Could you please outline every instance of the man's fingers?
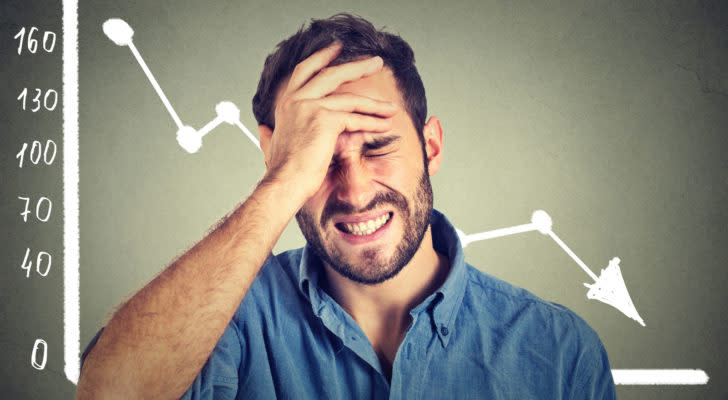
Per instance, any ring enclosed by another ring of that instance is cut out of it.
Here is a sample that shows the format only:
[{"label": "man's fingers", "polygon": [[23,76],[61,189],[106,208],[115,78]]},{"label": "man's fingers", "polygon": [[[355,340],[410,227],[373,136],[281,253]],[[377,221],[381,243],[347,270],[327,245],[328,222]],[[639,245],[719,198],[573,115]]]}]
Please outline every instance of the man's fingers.
[{"label": "man's fingers", "polygon": [[329,110],[347,112],[352,112],[375,115],[383,117],[391,117],[396,114],[399,108],[396,104],[388,101],[382,101],[371,98],[350,93],[336,94],[330,95],[319,100],[314,100],[317,104]]},{"label": "man's fingers", "polygon": [[344,132],[386,132],[392,129],[392,118],[382,118],[361,114],[342,112],[336,112],[339,117],[340,125],[337,129],[339,133]]},{"label": "man's fingers", "polygon": [[335,41],[334,43],[314,53],[297,65],[292,73],[288,83],[287,88],[284,93],[292,93],[298,89],[321,70],[337,57],[342,48],[341,42]]},{"label": "man's fingers", "polygon": [[368,76],[377,72],[383,68],[383,60],[378,56],[351,62],[331,67],[327,67],[321,70],[292,95],[295,99],[321,98],[331,93],[344,83],[353,81]]}]

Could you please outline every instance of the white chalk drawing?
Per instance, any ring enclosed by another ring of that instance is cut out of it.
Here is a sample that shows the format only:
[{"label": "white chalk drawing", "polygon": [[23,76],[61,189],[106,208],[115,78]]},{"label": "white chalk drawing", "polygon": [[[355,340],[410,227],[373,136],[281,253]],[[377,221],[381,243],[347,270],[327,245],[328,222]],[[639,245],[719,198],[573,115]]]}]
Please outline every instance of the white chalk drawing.
[{"label": "white chalk drawing", "polygon": [[[48,166],[52,165],[57,155],[57,144],[51,139],[47,139],[45,146],[38,140],[33,141],[29,151],[29,160],[32,165],[38,165],[41,161],[41,154],[43,163]],[[24,142],[20,151],[16,155],[16,157],[19,161],[19,168],[23,168],[26,152],[28,152],[28,142]]]},{"label": "white chalk drawing", "polygon": [[616,257],[611,260],[606,269],[602,269],[598,278],[589,268],[552,230],[552,219],[544,210],[536,210],[531,216],[531,223],[473,234],[468,235],[457,228],[457,232],[463,248],[472,242],[532,231],[537,231],[552,238],[592,279],[596,283],[583,285],[589,288],[587,295],[588,299],[596,299],[612,306],[645,327],[644,322],[637,311],[626,288],[619,265],[620,259]]},{"label": "white chalk drawing", "polygon": [[213,129],[224,122],[236,126],[260,149],[259,140],[239,121],[240,111],[232,102],[224,101],[217,104],[215,108],[217,116],[199,131],[188,125],[184,125],[141,56],[132,40],[134,30],[122,19],[114,18],[103,22],[103,30],[107,37],[119,46],[128,46],[152,85],[177,126],[177,140],[180,146],[190,153],[196,153],[202,145],[202,138]]},{"label": "white chalk drawing", "polygon": [[[38,251],[36,259],[36,272],[42,277],[46,277],[50,271],[52,264],[52,255],[45,251]],[[30,278],[33,265],[30,248],[26,248],[26,252],[23,261],[20,268],[26,271],[25,278]],[[45,269],[41,271],[41,269],[45,264]]]},{"label": "white chalk drawing", "polygon": [[31,108],[27,108],[28,88],[24,88],[19,95],[16,100],[20,101],[22,110],[28,110],[34,113],[39,111],[42,108],[48,111],[53,111],[57,105],[58,95],[57,91],[50,89],[46,90],[41,102],[41,95],[43,94],[43,90],[38,88],[34,88],[35,96],[32,96],[31,103],[35,105]]},{"label": "white chalk drawing", "polygon": [[[530,223],[472,234],[465,234],[461,229],[456,229],[460,241],[463,248],[474,242],[527,232],[537,231],[552,238],[595,282],[591,284],[584,284],[588,289],[587,298],[601,301],[612,306],[639,323],[644,327],[645,323],[637,311],[626,288],[619,265],[620,260],[617,256],[610,260],[606,269],[602,269],[598,278],[587,266],[553,231],[551,218],[544,210],[535,210],[532,215]],[[700,385],[707,384],[709,377],[703,370],[697,369],[611,369],[615,384],[620,385]]]},{"label": "white chalk drawing", "polygon": [[[46,222],[50,219],[51,215],[52,207],[52,202],[49,198],[42,196],[37,200],[35,209],[36,211],[35,215],[37,220],[41,222]],[[22,217],[24,223],[28,221],[28,215],[32,213],[30,206],[32,202],[31,198],[22,196],[18,196],[18,199],[23,200],[25,203],[24,209],[20,214]],[[45,216],[42,216],[42,208],[45,208]],[[44,204],[48,204],[44,207],[43,206]]]},{"label": "white chalk drawing", "polygon": [[64,250],[63,254],[64,298],[64,371],[68,380],[77,385],[80,372],[80,278],[79,274],[80,258],[79,223],[79,118],[78,105],[79,101],[78,88],[78,0],[62,0],[63,16],[62,26],[63,30],[63,102],[63,216],[64,226],[63,234]]},{"label": "white chalk drawing", "polygon": [[[22,27],[14,37],[14,39],[18,39],[19,43],[18,45],[17,54],[20,56],[25,48],[29,53],[34,54],[38,51],[39,40],[35,38],[36,33],[40,34],[39,29],[33,25],[28,31],[28,34],[26,38],[26,27]],[[52,53],[56,44],[56,33],[51,31],[44,31],[42,38],[42,49],[48,53]]]},{"label": "white chalk drawing", "polygon": [[[79,249],[79,206],[78,185],[79,181],[78,110],[78,23],[77,0],[63,0],[63,62],[64,206],[64,345],[65,375],[73,383],[77,385],[80,369]],[[619,258],[613,259],[598,278],[551,230],[551,218],[543,211],[533,213],[532,223],[509,228],[469,235],[457,230],[463,247],[475,241],[535,230],[550,236],[580,265],[596,283],[585,285],[590,288],[588,297],[603,301],[619,309],[634,309],[634,313],[624,313],[644,325],[629,297],[619,269]],[[239,121],[239,110],[230,102],[219,103],[216,108],[217,117],[193,135],[194,128],[186,129],[164,95],[130,40],[134,32],[123,20],[110,19],[112,25],[103,31],[118,44],[129,46],[177,125],[180,145],[192,154],[198,150],[203,136],[222,122],[236,125],[260,148],[258,141]],[[701,369],[611,369],[616,385],[695,385],[708,384],[708,375]],[[35,360],[36,346],[34,346],[33,359],[34,367],[46,363],[37,364]],[[39,339],[37,345],[47,348],[45,342]],[[622,289],[613,289],[617,281],[621,283]],[[623,302],[626,294],[628,303]],[[178,130],[187,130],[180,134]]]},{"label": "white chalk drawing", "polygon": [[615,384],[622,385],[704,385],[708,383],[709,379],[708,375],[703,370],[697,369],[613,369],[612,372]]},{"label": "white chalk drawing", "polygon": [[[587,298],[601,301],[617,309],[643,326],[646,326],[633,303],[623,279],[618,257],[611,258],[606,269],[602,269],[599,276],[595,275],[573,251],[552,231],[553,223],[550,216],[544,210],[535,210],[531,216],[531,223],[467,235],[461,229],[456,229],[460,242],[464,249],[469,243],[527,232],[537,231],[550,237],[557,244],[595,281],[591,284],[585,283],[584,286],[588,287]],[[708,383],[708,374],[699,369],[612,369],[615,385],[704,385]]]},{"label": "white chalk drawing", "polygon": [[[47,344],[44,340],[39,338],[35,341],[31,355],[31,364],[35,369],[40,370],[44,370],[47,360]],[[42,359],[41,357],[41,362],[38,362],[37,351],[41,348]]]}]

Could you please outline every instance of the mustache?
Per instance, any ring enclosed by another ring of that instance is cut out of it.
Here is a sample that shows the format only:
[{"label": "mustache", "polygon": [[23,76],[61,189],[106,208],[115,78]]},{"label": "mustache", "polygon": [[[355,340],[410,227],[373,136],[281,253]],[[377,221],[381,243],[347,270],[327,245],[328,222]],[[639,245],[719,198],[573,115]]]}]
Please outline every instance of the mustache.
[{"label": "mustache", "polygon": [[371,201],[365,207],[358,209],[350,203],[337,199],[335,194],[329,197],[323,209],[320,221],[321,226],[325,226],[326,222],[338,213],[344,214],[363,213],[374,209],[379,206],[386,204],[390,204],[409,215],[409,206],[405,197],[401,194],[391,190],[383,192],[377,192]]}]

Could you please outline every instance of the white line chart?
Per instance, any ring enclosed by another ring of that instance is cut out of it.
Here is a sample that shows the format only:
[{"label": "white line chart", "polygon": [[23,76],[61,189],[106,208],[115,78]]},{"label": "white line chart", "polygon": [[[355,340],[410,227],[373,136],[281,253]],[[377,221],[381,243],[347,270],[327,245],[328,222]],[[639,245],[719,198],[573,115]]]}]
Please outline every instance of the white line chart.
[{"label": "white line chart", "polygon": [[645,323],[634,306],[623,279],[619,265],[620,259],[616,257],[612,258],[606,269],[602,269],[599,277],[552,231],[552,219],[544,210],[537,210],[532,213],[531,223],[468,235],[461,231],[457,230],[463,248],[473,242],[533,231],[538,231],[554,240],[593,280],[593,284],[583,284],[590,289],[587,294],[588,299],[596,299],[612,306],[645,327]]},{"label": "white line chart", "polygon": [[190,153],[196,153],[202,145],[202,138],[223,122],[236,126],[260,149],[259,141],[240,121],[240,110],[232,102],[224,101],[217,104],[215,108],[217,114],[216,117],[199,130],[184,124],[174,109],[146,64],[132,40],[134,31],[126,22],[120,19],[108,19],[102,26],[104,32],[110,40],[120,46],[127,46],[134,56],[177,126],[177,140],[180,146]]},{"label": "white line chart", "polygon": [[[616,257],[612,258],[606,268],[597,276],[553,231],[551,218],[544,210],[535,210],[532,215],[530,223],[472,234],[465,234],[462,230],[456,229],[463,248],[474,242],[534,231],[549,236],[557,244],[594,280],[593,284],[584,284],[588,289],[587,298],[598,300],[612,306],[639,323],[644,327],[645,324],[636,309],[627,290],[619,265],[620,259]],[[614,383],[620,385],[702,385],[707,384],[709,377],[705,371],[698,369],[612,369]]]},{"label": "white line chart", "polygon": [[[68,109],[64,109],[64,158],[71,161],[64,165],[64,246],[66,250],[66,276],[64,291],[64,344],[65,372],[68,379],[77,384],[80,361],[79,340],[80,336],[78,278],[79,260],[78,219],[78,92],[77,3],[73,0],[64,0],[63,32],[64,36],[64,105],[69,104]],[[458,234],[463,248],[473,242],[533,231],[538,231],[554,240],[584,271],[595,283],[584,285],[589,288],[587,297],[601,301],[614,307],[644,326],[644,322],[634,306],[624,283],[619,265],[620,259],[615,256],[598,276],[553,232],[551,217],[544,211],[538,210],[533,213],[530,223],[473,234],[466,234],[458,229]],[[120,19],[109,19],[103,25],[104,33],[119,46],[128,46],[177,126],[177,141],[188,153],[195,153],[200,149],[203,137],[223,122],[237,126],[260,150],[259,140],[239,121],[240,111],[232,102],[224,101],[216,105],[216,117],[199,130],[184,125],[172,106],[131,40],[134,32],[126,22]],[[700,369],[612,369],[615,385],[705,385],[709,380],[707,373]]]}]

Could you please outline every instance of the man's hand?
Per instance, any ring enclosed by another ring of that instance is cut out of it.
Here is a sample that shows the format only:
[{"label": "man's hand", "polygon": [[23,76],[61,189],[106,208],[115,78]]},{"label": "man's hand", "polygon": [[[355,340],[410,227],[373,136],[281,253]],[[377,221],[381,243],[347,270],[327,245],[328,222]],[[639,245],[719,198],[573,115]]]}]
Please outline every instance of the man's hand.
[{"label": "man's hand", "polygon": [[286,86],[280,93],[275,111],[275,129],[266,150],[267,177],[295,183],[296,193],[290,193],[299,197],[301,204],[316,192],[325,178],[339,134],[343,132],[385,132],[391,129],[393,116],[399,110],[396,104],[349,93],[333,93],[342,84],[364,78],[380,71],[384,65],[381,57],[373,57],[330,67],[326,67],[340,52],[342,44],[336,43],[313,54],[296,66]]}]

